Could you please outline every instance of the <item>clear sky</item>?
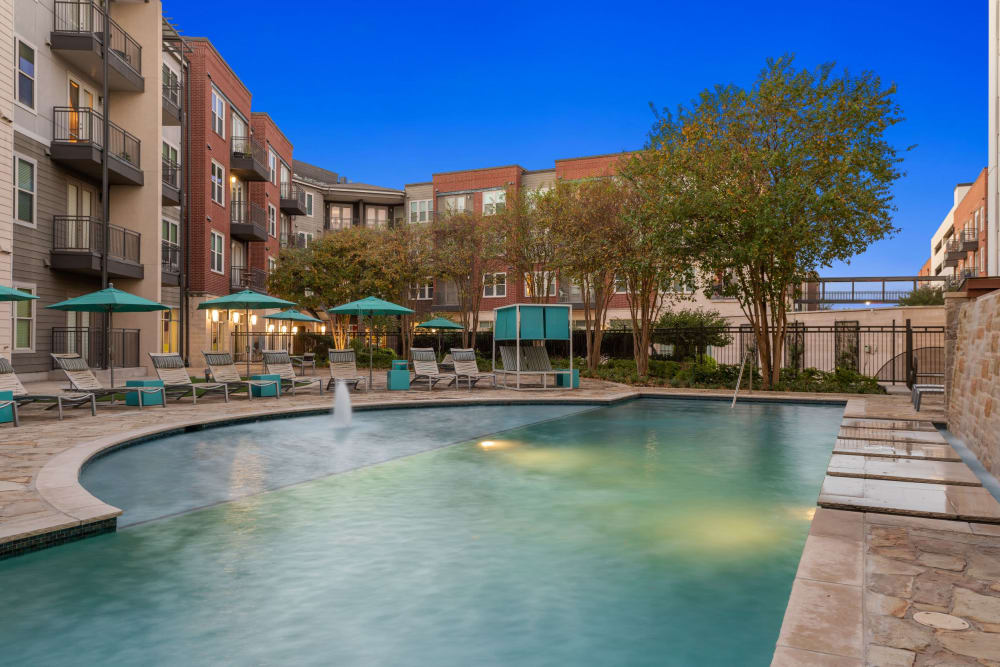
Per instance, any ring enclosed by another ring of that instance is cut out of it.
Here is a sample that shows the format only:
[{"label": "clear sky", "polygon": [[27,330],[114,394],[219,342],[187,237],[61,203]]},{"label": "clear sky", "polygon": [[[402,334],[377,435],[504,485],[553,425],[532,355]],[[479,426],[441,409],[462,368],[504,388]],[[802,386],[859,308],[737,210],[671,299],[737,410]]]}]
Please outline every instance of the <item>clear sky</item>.
[{"label": "clear sky", "polygon": [[897,236],[823,275],[914,275],[929,254],[929,238],[950,208],[954,184],[974,180],[987,161],[987,3],[983,0],[890,2],[879,0],[808,3],[801,0],[690,2],[585,2],[427,3],[229,0],[163,0],[164,11],[184,34],[209,37],[253,93],[253,109],[269,112],[294,144],[296,158],[331,169],[353,180],[394,187],[430,179],[431,173],[516,163],[528,169],[550,168],[555,159],[641,148],[653,119],[648,105],[675,106],[716,83],[750,84],[768,57],[794,52],[801,67],[832,61],[857,73],[867,69],[899,87],[898,98],[906,118],[890,135],[897,148],[916,145],[904,158],[905,176],[895,185]]}]

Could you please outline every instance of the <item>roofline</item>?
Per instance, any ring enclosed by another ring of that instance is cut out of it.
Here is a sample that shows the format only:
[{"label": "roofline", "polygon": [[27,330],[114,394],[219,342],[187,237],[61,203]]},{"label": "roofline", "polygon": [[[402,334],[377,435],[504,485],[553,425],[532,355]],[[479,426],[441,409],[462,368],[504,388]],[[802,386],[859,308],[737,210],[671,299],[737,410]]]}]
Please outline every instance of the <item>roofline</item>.
[{"label": "roofline", "polygon": [[[205,37],[185,37],[188,43],[198,42],[206,44],[211,49],[240,85],[252,99],[252,93],[246,85],[216,48],[209,38]],[[251,106],[251,115],[252,113],[252,104]]]},{"label": "roofline", "polygon": [[326,189],[332,192],[360,192],[390,194],[406,195],[403,190],[385,189],[375,189],[368,187],[356,187],[359,185],[355,183],[348,183],[344,184],[335,184],[339,186],[356,186],[354,187],[333,187],[334,183]]},{"label": "roofline", "polygon": [[611,153],[593,155],[574,157],[570,158],[556,159],[554,163],[573,161],[578,160],[599,158],[631,155],[640,152],[640,150],[628,150]]},{"label": "roofline", "polygon": [[251,118],[256,115],[265,117],[279,134],[289,143],[290,147],[294,149],[294,145],[284,132],[281,129],[273,118],[265,111],[251,111]]},{"label": "roofline", "polygon": [[463,170],[457,170],[442,172],[433,172],[431,176],[439,176],[463,173],[467,173],[492,170],[515,168],[520,169],[522,172],[526,170],[518,164],[507,164],[509,165],[494,166]]},{"label": "roofline", "polygon": [[424,182],[420,182],[410,183],[404,184],[404,190],[406,187],[428,185],[433,185],[433,181],[428,181]]}]

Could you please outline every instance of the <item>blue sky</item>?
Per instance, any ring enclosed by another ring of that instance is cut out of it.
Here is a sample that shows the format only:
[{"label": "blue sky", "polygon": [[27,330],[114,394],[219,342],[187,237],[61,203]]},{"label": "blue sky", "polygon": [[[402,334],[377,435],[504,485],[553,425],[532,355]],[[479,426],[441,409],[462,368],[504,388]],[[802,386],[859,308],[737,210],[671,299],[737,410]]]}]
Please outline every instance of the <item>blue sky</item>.
[{"label": "blue sky", "polygon": [[394,187],[429,179],[433,172],[517,163],[528,169],[550,168],[554,159],[640,148],[653,119],[648,105],[675,106],[715,83],[750,84],[768,57],[794,52],[801,67],[832,61],[853,71],[872,70],[886,82],[896,82],[905,119],[890,135],[896,147],[917,146],[904,157],[905,176],[895,185],[897,236],[823,275],[914,275],[929,254],[929,238],[950,207],[954,183],[974,180],[987,158],[987,3],[981,0],[893,2],[841,0],[831,4],[782,1],[696,3],[688,2],[454,3],[210,1],[164,0],[164,11],[184,34],[209,37],[252,92],[254,110],[268,111],[295,145],[295,156],[359,181]]}]

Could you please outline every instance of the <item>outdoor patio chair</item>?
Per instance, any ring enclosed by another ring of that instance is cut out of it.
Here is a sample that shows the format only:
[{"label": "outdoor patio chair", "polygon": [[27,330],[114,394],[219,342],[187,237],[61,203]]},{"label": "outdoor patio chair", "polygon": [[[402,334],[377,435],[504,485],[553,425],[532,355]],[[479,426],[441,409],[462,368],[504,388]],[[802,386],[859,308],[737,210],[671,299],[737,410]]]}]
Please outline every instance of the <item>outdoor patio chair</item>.
[{"label": "outdoor patio chair", "polygon": [[333,389],[337,381],[342,381],[346,384],[352,386],[357,391],[367,386],[367,378],[359,374],[356,365],[356,355],[354,349],[345,349],[341,350],[329,348],[328,354],[330,379],[327,384],[327,389]]},{"label": "outdoor patio chair", "polygon": [[290,357],[292,361],[293,366],[300,368],[304,375],[306,368],[311,368],[314,372],[316,368],[315,357],[315,353],[304,353],[301,355],[295,355]]},{"label": "outdoor patio chair", "polygon": [[78,393],[90,393],[97,397],[110,396],[110,403],[113,407],[116,394],[135,391],[138,396],[139,409],[143,408],[144,396],[154,394],[161,394],[161,406],[166,408],[165,392],[163,387],[127,387],[123,386],[108,388],[103,386],[91,370],[86,361],[77,353],[60,354],[52,353],[50,355],[65,374],[71,385],[70,391]]},{"label": "outdoor patio chair", "polygon": [[[96,398],[94,394],[89,392],[59,395],[29,394],[17,376],[11,364],[6,358],[0,357],[0,391],[11,391],[13,395],[14,424],[19,426],[17,409],[19,405],[36,402],[43,403],[53,403],[47,409],[58,409],[59,419],[63,419],[63,405],[78,407],[88,404],[91,408],[92,414],[96,416]],[[11,403],[5,402],[0,407],[4,407]]]},{"label": "outdoor patio chair", "polygon": [[264,350],[262,354],[265,369],[268,374],[276,374],[281,377],[284,390],[289,391],[294,395],[297,387],[316,385],[321,396],[323,392],[323,380],[319,377],[305,377],[296,375],[294,369],[291,358],[287,351],[281,350]]},{"label": "outdoor patio chair", "polygon": [[465,379],[470,389],[481,380],[489,380],[492,386],[496,388],[496,375],[492,373],[480,371],[477,364],[475,350],[473,349],[452,348],[449,355],[453,359],[455,375],[458,380]]},{"label": "outdoor patio chair", "polygon": [[166,394],[170,396],[175,396],[177,400],[191,394],[195,405],[198,397],[197,391],[202,389],[202,396],[209,392],[220,391],[224,394],[225,401],[229,403],[228,388],[227,384],[214,382],[194,383],[188,374],[182,357],[176,353],[149,353],[153,365],[159,379],[163,381]]},{"label": "outdoor patio chair", "polygon": [[911,399],[913,404],[914,410],[919,412],[923,396],[929,394],[939,394],[943,395],[945,391],[944,385],[930,384],[914,384],[911,391]]},{"label": "outdoor patio chair", "polygon": [[[280,388],[281,380],[260,380],[242,379],[230,353],[211,352],[202,352],[214,382],[224,383],[231,388],[243,388],[247,390],[248,400],[253,400],[253,388],[276,387]],[[280,398],[280,391],[275,391],[275,399]]]},{"label": "outdoor patio chair", "polygon": [[411,357],[414,369],[414,381],[421,380],[427,380],[428,384],[428,391],[432,390],[434,385],[438,382],[444,380],[449,380],[448,384],[456,382],[456,376],[453,374],[443,374],[439,372],[436,360],[436,355],[433,348],[411,348]]}]

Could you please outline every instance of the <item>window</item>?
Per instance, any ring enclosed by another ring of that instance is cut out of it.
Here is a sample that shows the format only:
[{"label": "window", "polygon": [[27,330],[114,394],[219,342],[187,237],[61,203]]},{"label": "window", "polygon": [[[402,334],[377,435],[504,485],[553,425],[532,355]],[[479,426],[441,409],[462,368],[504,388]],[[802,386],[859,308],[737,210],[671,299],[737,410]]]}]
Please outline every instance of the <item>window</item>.
[{"label": "window", "polygon": [[225,139],[225,102],[223,96],[213,88],[211,92],[211,126],[214,132]]},{"label": "window", "polygon": [[499,210],[503,210],[505,203],[505,191],[501,190],[488,191],[483,193],[483,215],[490,215],[494,214]]},{"label": "window", "polygon": [[272,205],[268,203],[268,227],[269,235],[273,237],[277,236],[277,209]]},{"label": "window", "polygon": [[502,273],[485,274],[483,280],[484,286],[483,297],[506,297],[506,273]]},{"label": "window", "polygon": [[268,156],[269,181],[273,184],[277,185],[277,156],[273,151],[269,149]]},{"label": "window", "polygon": [[535,296],[532,286],[533,284],[539,292],[547,288],[548,293],[543,296],[557,296],[557,282],[555,277],[548,271],[542,271],[524,275],[524,293],[525,297],[530,297]]},{"label": "window", "polygon": [[444,205],[443,208],[446,214],[460,213],[465,211],[469,208],[468,199],[464,194],[459,196],[449,196],[443,198]]},{"label": "window", "polygon": [[17,43],[17,100],[19,104],[33,111],[35,107],[35,49],[18,38]]},{"label": "window", "polygon": [[306,211],[306,215],[311,217],[313,214],[313,193],[305,193]]},{"label": "window", "polygon": [[211,197],[212,201],[220,205],[225,206],[224,192],[225,174],[224,166],[213,160],[211,166]]},{"label": "window", "polygon": [[224,236],[212,230],[211,235],[210,260],[210,269],[216,273],[224,274]]},{"label": "window", "polygon": [[277,264],[277,260],[273,257],[268,256],[268,272],[273,273],[276,269]]},{"label": "window", "polygon": [[[34,300],[14,302],[13,319],[14,340],[13,351],[18,352],[34,352],[34,323],[35,313]],[[14,283],[14,288],[27,293],[35,294],[35,285],[30,285]]]},{"label": "window", "polygon": [[388,220],[388,207],[384,206],[365,206],[366,220],[366,226],[370,228],[385,228]]},{"label": "window", "polygon": [[340,205],[334,204],[329,206],[329,222],[328,229],[335,230],[346,229],[352,226],[352,207],[348,205]]},{"label": "window", "polygon": [[409,223],[423,223],[431,220],[433,212],[432,200],[419,200],[410,202],[409,215]]},{"label": "window", "polygon": [[616,294],[622,294],[627,293],[627,280],[625,277],[616,275],[614,281],[615,279],[615,286],[614,284]]},{"label": "window", "polygon": [[166,99],[179,106],[180,104],[180,80],[178,74],[173,71],[166,63],[162,63],[162,68],[163,94]]},{"label": "window", "polygon": [[30,226],[35,226],[36,192],[36,166],[34,161],[23,158],[16,155],[14,159],[15,183],[15,219],[20,223]]},{"label": "window", "polygon": [[179,226],[178,222],[166,219],[162,219],[162,240],[171,244],[177,245],[179,241]]},{"label": "window", "polygon": [[434,287],[433,282],[429,277],[427,283],[411,285],[410,290],[410,300],[432,300],[434,296]]},{"label": "window", "polygon": [[299,247],[306,248],[310,245],[313,240],[313,234],[306,232],[297,232],[298,243],[297,244]]}]

